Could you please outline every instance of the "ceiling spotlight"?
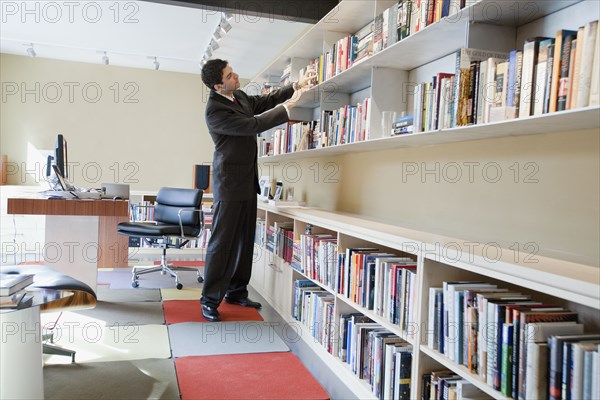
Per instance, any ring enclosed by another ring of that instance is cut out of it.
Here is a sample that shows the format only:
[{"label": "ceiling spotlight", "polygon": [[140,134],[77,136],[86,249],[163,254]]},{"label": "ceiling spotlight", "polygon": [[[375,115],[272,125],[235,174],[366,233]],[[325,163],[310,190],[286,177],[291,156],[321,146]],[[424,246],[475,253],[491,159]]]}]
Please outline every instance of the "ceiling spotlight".
[{"label": "ceiling spotlight", "polygon": [[158,62],[156,57],[154,57],[153,66],[155,70],[159,70],[160,66],[160,63]]},{"label": "ceiling spotlight", "polygon": [[30,44],[30,48],[29,46],[26,51],[28,55],[28,56],[32,57],[36,57],[37,54],[36,53],[33,47],[33,44]]},{"label": "ceiling spotlight", "polygon": [[228,21],[232,19],[233,18],[233,14],[225,12],[224,14],[223,12],[223,17]]},{"label": "ceiling spotlight", "polygon": [[216,50],[220,47],[217,41],[213,39],[212,39],[210,43],[210,47],[214,50]]},{"label": "ceiling spotlight", "polygon": [[109,65],[109,57],[108,57],[106,52],[102,53],[104,54],[102,58],[102,61],[104,65]]},{"label": "ceiling spotlight", "polygon": [[221,29],[226,33],[230,31],[232,27],[230,23],[229,23],[227,19],[223,18],[221,21],[221,23],[219,25],[220,29]]},{"label": "ceiling spotlight", "polygon": [[219,25],[216,30],[213,34],[214,39],[217,41],[221,40],[222,38],[221,29],[220,25]]},{"label": "ceiling spotlight", "polygon": [[211,47],[208,47],[205,54],[205,58],[208,59],[212,57],[212,51]]}]

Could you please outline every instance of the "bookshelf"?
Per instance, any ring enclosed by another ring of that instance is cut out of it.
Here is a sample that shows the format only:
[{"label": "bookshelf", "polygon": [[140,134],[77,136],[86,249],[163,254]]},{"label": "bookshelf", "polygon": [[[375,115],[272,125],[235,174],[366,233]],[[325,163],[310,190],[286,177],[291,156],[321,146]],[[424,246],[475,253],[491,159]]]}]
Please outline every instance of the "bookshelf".
[{"label": "bookshelf", "polygon": [[[524,39],[535,36],[555,36],[558,29],[575,29],[599,17],[600,13],[594,1],[508,1],[480,0],[434,23],[349,67],[306,92],[292,111],[292,120],[317,120],[323,111],[372,98],[372,111],[368,118],[372,134],[369,140],[259,158],[260,166],[271,170],[271,178],[284,177],[287,165],[306,174],[298,181],[290,182],[311,208],[279,208],[259,203],[258,215],[266,229],[282,222],[293,223],[293,238],[298,241],[309,223],[315,232],[335,235],[339,252],[352,247],[374,247],[416,260],[416,298],[412,317],[419,327],[428,325],[429,289],[454,280],[485,281],[576,312],[587,333],[600,331],[600,257],[597,244],[599,220],[596,189],[598,185],[600,109],[597,105],[528,117],[387,137],[379,130],[382,110],[412,113],[414,97],[405,87],[429,79],[439,71],[454,72],[456,50],[465,47],[505,52],[523,48]],[[430,347],[422,330],[414,335],[307,274],[299,271],[263,246],[257,245],[251,285],[291,324],[300,325],[302,339],[358,398],[376,398],[370,386],[311,336],[310,330],[292,317],[295,280],[311,280],[334,298],[334,322],[339,325],[341,313],[359,312],[413,345],[410,398],[421,398],[421,375],[446,368],[468,381],[488,397],[498,399],[510,398],[446,355]],[[343,0],[332,12],[292,44],[252,81],[261,84],[277,76],[289,64],[296,66],[327,51],[336,40],[355,33],[396,1],[366,1]],[[399,159],[416,165],[439,160],[447,161],[500,161],[506,164],[532,162],[544,172],[538,186],[487,185],[483,182],[452,187],[447,181],[426,187],[425,182],[400,182]],[[321,167],[334,161],[340,180],[328,185],[315,177],[313,166]],[[572,205],[553,200],[561,196],[587,198]],[[292,69],[292,80],[298,79],[298,69]],[[528,242],[540,247],[533,251],[527,248]],[[322,199],[328,199],[325,209],[319,209]],[[523,196],[522,205],[511,198]],[[387,183],[371,176],[391,179]],[[475,197],[482,204],[466,201]],[[414,193],[416,200],[405,200]]]},{"label": "bookshelf", "polygon": [[[292,267],[263,246],[257,246],[251,284],[283,317],[288,324],[299,327],[300,323],[292,318],[290,312],[293,302],[293,281],[297,279],[311,279],[335,297],[336,314],[351,312],[360,312],[413,345],[412,382],[420,383],[419,377],[424,373],[445,368],[449,369],[466,379],[492,398],[505,399],[501,392],[492,388],[462,365],[455,362],[443,354],[427,346],[428,289],[444,282],[456,280],[485,281],[529,295],[534,299],[560,305],[579,313],[579,321],[591,332],[600,329],[600,278],[597,267],[539,256],[528,259],[525,254],[520,262],[515,262],[515,251],[509,248],[502,248],[502,256],[492,256],[484,250],[485,244],[457,238],[447,237],[428,232],[416,231],[367,219],[361,216],[304,208],[281,209],[261,203],[259,213],[266,221],[266,226],[273,226],[274,222],[289,221],[294,222],[294,237],[298,238],[308,223],[313,226],[313,232],[336,234],[340,251],[347,247],[372,246],[401,255],[413,256],[417,262],[416,293],[419,293],[414,309],[416,326],[407,331],[323,284]],[[375,398],[369,386],[353,374],[347,365],[327,352],[324,347],[314,341],[307,327],[301,326],[300,335],[322,359],[327,366],[334,369],[342,381],[349,386],[358,398]],[[419,383],[411,387],[411,398],[421,398],[421,388]],[[499,248],[494,247],[494,255]]]}]

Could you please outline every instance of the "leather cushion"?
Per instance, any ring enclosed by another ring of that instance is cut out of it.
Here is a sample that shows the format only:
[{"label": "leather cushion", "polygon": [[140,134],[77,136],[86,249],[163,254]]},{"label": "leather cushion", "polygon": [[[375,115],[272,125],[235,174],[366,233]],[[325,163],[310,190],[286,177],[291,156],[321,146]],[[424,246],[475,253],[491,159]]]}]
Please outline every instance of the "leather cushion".
[{"label": "leather cushion", "polygon": [[34,280],[32,287],[60,290],[76,290],[85,292],[91,294],[96,299],[96,295],[93,289],[83,282],[43,265],[21,265],[17,266],[0,266],[0,272],[10,274],[34,274]]},{"label": "leather cushion", "polygon": [[[117,225],[118,233],[130,236],[150,237],[179,236],[181,235],[181,229],[179,225],[157,223],[139,222],[124,222]],[[198,227],[192,227],[183,225],[184,236],[196,236],[200,233]]]}]

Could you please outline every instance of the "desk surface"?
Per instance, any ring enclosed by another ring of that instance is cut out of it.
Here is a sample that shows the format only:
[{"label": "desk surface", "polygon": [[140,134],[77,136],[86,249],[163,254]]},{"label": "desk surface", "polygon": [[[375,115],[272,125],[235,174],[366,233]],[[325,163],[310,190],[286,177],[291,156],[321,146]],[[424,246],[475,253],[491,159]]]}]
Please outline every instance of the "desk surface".
[{"label": "desk surface", "polygon": [[45,215],[89,216],[128,216],[128,202],[121,200],[88,200],[66,199],[52,199],[28,197],[22,198],[7,198],[7,214]]}]

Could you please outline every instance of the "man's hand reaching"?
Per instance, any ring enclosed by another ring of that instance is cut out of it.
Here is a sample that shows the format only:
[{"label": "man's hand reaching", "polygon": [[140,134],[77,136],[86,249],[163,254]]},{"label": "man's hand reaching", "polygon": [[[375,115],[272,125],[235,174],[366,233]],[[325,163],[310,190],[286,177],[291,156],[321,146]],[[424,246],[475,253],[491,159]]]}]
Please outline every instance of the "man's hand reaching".
[{"label": "man's hand reaching", "polygon": [[298,81],[296,89],[297,90],[305,88],[309,88],[315,85],[317,76],[316,70],[312,67],[308,68],[303,77]]}]

